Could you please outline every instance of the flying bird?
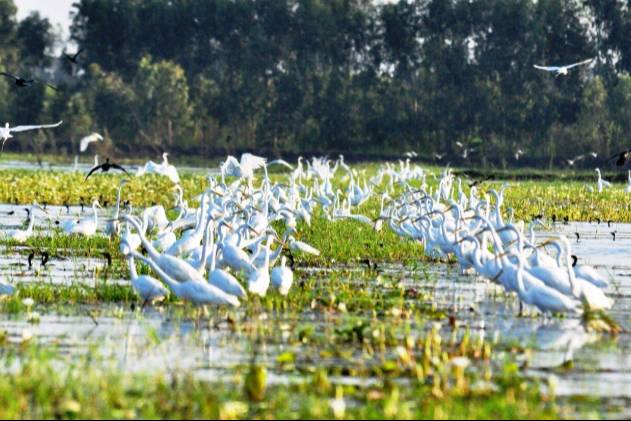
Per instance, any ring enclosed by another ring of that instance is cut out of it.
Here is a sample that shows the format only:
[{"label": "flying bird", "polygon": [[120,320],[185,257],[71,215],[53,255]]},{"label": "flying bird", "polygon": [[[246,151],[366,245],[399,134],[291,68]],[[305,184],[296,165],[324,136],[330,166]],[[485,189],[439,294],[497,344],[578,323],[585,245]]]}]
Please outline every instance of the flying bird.
[{"label": "flying bird", "polygon": [[13,137],[11,133],[23,132],[24,131],[34,130],[46,128],[52,128],[57,127],[62,124],[63,121],[58,121],[60,122],[54,124],[40,125],[30,125],[10,127],[8,122],[6,123],[4,128],[0,127],[0,138],[2,138],[2,149],[3,151],[4,144],[8,139]]},{"label": "flying bird", "polygon": [[474,187],[480,185],[485,182],[492,180],[493,180],[493,175],[488,175],[483,178],[479,179],[469,179],[473,180],[469,182],[469,187]]},{"label": "flying bird", "polygon": [[574,67],[582,65],[587,64],[593,61],[593,58],[579,62],[568,65],[562,66],[546,66],[534,65],[534,68],[546,71],[555,73],[555,76],[564,75],[568,75],[568,70]]},{"label": "flying bird", "polygon": [[294,169],[293,166],[286,161],[282,159],[277,159],[272,161],[267,164],[268,166],[277,165],[281,165],[289,169],[289,170],[293,170]]},{"label": "flying bird", "polygon": [[585,157],[585,155],[579,155],[571,159],[567,159],[567,162],[569,166],[574,166],[576,162],[577,162],[584,159]]},{"label": "flying bird", "polygon": [[0,75],[4,76],[10,79],[13,79],[16,86],[21,87],[26,87],[30,86],[34,83],[43,83],[56,91],[59,89],[51,84],[34,79],[28,79],[5,72],[0,72]]},{"label": "flying bird", "polygon": [[103,139],[103,137],[98,133],[94,132],[89,135],[84,137],[80,140],[80,152],[85,152],[87,149],[90,143],[91,143],[104,140]]},{"label": "flying bird", "polygon": [[101,172],[107,172],[111,169],[122,171],[129,176],[129,173],[121,166],[117,164],[113,163],[111,163],[109,158],[106,158],[106,162],[102,164],[96,166],[91,169],[87,175],[84,181],[85,181],[94,173],[99,170],[101,170]]},{"label": "flying bird", "polygon": [[64,54],[65,58],[71,62],[75,64],[77,64],[77,60],[78,56],[85,50],[82,48],[80,48],[74,55]]},{"label": "flying bird", "polygon": [[476,151],[476,149],[474,148],[464,148],[462,154],[462,158],[464,159],[468,159],[470,154]]},{"label": "flying bird", "polygon": [[160,165],[150,160],[144,166],[139,168],[135,176],[141,176],[145,174],[155,173],[166,177],[170,179],[173,183],[178,184],[180,183],[180,179],[176,167],[168,162],[168,155],[169,155],[166,151],[163,155],[163,161]]},{"label": "flying bird", "polygon": [[247,153],[243,153],[241,157],[240,162],[236,160],[236,158],[229,155],[221,167],[221,171],[226,175],[250,179],[253,177],[254,170],[266,166],[266,160],[264,158]]},{"label": "flying bird", "polygon": [[630,157],[631,157],[631,149],[626,149],[613,155],[607,160],[608,162],[613,160],[616,159],[615,163],[617,167],[622,167],[628,162]]},{"label": "flying bird", "polygon": [[520,158],[524,153],[525,152],[521,149],[517,149],[514,154],[515,160],[519,160]]}]

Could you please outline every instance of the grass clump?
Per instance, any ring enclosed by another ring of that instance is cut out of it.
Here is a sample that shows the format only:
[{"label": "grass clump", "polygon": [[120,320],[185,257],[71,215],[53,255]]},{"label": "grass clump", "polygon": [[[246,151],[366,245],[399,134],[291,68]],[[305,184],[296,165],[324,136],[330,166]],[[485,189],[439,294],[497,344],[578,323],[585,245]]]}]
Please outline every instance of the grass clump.
[{"label": "grass clump", "polygon": [[[233,376],[222,381],[203,381],[187,370],[172,372],[156,371],[124,372],[92,355],[70,361],[59,355],[55,349],[31,343],[4,351],[5,371],[9,364],[19,361],[18,368],[0,376],[0,417],[13,419],[54,418],[84,419],[89,418],[209,418],[218,419],[281,418],[295,419],[336,417],[340,419],[447,418],[512,418],[551,419],[558,415],[557,409],[536,383],[527,381],[518,375],[492,376],[482,384],[481,378],[490,376],[488,370],[481,375],[473,370],[455,368],[449,361],[432,378],[422,376],[405,385],[383,378],[367,386],[338,386],[329,379],[336,373],[327,369],[303,376],[301,381],[284,384],[269,383],[265,368],[258,365],[237,367]],[[60,358],[65,361],[62,369],[59,365]]]}]

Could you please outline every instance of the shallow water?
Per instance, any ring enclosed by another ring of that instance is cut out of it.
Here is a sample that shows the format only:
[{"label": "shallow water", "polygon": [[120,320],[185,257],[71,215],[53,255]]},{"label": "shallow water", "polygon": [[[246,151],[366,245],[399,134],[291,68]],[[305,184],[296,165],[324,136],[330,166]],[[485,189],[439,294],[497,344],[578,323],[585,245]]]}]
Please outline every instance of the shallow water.
[{"label": "shallow water", "polygon": [[[141,312],[109,305],[68,309],[66,314],[44,313],[37,324],[28,323],[25,316],[0,315],[0,330],[7,330],[11,341],[19,343],[27,332],[41,343],[59,345],[66,355],[83,355],[95,343],[101,355],[114,361],[124,370],[194,370],[200,377],[208,379],[229,378],[231,368],[249,363],[255,347],[258,362],[273,364],[279,354],[288,350],[302,352],[300,347],[284,340],[298,323],[309,323],[322,335],[329,328],[326,320],[306,309],[297,320],[285,321],[282,314],[258,313],[259,321],[249,319],[239,310],[237,317],[244,323],[272,323],[279,328],[273,336],[254,345],[252,336],[232,329],[223,310],[211,311],[211,319],[200,324],[177,317],[174,306],[148,308]],[[556,395],[565,397],[583,395],[631,399],[631,334],[624,333],[613,339],[606,335],[586,332],[577,318],[517,317],[519,306],[514,297],[505,295],[499,287],[480,277],[461,275],[456,265],[434,263],[412,268],[399,265],[381,265],[378,270],[381,282],[415,291],[417,298],[411,298],[447,311],[456,319],[460,335],[467,329],[497,343],[500,350],[518,344],[532,347],[533,352],[521,355],[527,375],[544,378],[557,377]],[[631,249],[631,224],[617,224],[610,228],[605,224],[571,223],[567,225],[557,224],[552,230],[568,236],[580,263],[593,265],[611,279],[607,293],[616,300],[610,313],[624,328],[631,329],[631,260],[625,258]],[[106,264],[104,259],[85,258],[53,259],[45,275],[25,274],[26,250],[0,258],[0,277],[19,282],[92,282],[94,271]],[[297,271],[296,276],[319,275],[324,283],[333,271],[344,277],[346,282],[364,283],[367,277],[377,278],[377,273],[367,271],[365,265],[348,268],[304,268]],[[285,383],[301,378],[295,373],[271,372],[269,381]],[[343,363],[334,359],[320,360],[316,355],[313,360],[322,364]],[[447,321],[442,321],[442,329],[448,336],[452,330]],[[341,382],[360,381],[349,376],[332,379]],[[540,241],[552,235],[551,230],[537,234]],[[569,360],[573,361],[572,369],[560,369]],[[504,352],[498,351],[494,358],[501,362]],[[617,231],[615,243],[609,232]],[[579,232],[580,239],[577,243],[573,232]],[[362,378],[360,382],[372,382],[370,378]]]},{"label": "shallow water", "polygon": [[[41,171],[43,170],[67,172],[77,171],[87,173],[94,166],[94,156],[86,155],[80,158],[80,162],[76,166],[74,162],[62,163],[56,163],[44,161],[39,162],[35,162],[15,160],[0,160],[0,170],[6,169],[17,170],[24,170]],[[178,173],[191,172],[208,172],[210,169],[197,166],[178,165]],[[133,164],[129,165],[125,164],[124,166],[129,172],[134,173],[145,164]],[[161,157],[152,160],[158,163],[163,162]],[[100,157],[99,163],[104,163],[104,158]]]}]

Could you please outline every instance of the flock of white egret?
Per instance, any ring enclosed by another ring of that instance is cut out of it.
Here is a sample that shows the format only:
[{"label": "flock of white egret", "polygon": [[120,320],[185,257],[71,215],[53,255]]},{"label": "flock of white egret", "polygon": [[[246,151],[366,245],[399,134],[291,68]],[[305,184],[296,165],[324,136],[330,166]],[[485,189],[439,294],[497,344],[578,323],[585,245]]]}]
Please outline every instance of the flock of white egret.
[{"label": "flock of white egret", "polygon": [[[571,264],[572,252],[570,242],[563,235],[537,243],[534,226],[543,222],[536,220],[532,222],[528,233],[524,232],[523,220],[517,223],[505,222],[502,213],[504,187],[498,191],[490,189],[489,194],[478,198],[476,186],[472,187],[468,195],[463,192],[461,180],[458,179],[457,193],[454,187],[455,177],[446,169],[439,182],[439,187],[433,194],[429,194],[423,189],[409,189],[383,210],[381,218],[390,222],[390,227],[399,235],[423,242],[427,256],[438,258],[454,255],[463,272],[471,272],[496,282],[508,292],[514,292],[523,303],[531,305],[546,313],[580,312],[585,307],[594,310],[610,309],[614,302],[602,291],[608,286],[608,281],[591,266]],[[556,255],[547,254],[546,247],[556,251]]]},{"label": "flock of white egret", "polygon": [[[502,215],[504,186],[498,191],[490,189],[489,194],[479,195],[474,185],[466,195],[461,182],[447,167],[437,179],[438,187],[432,191],[425,182],[429,173],[408,159],[397,164],[384,163],[372,177],[347,165],[341,155],[335,162],[326,158],[299,159],[295,167],[282,160],[267,162],[264,158],[246,153],[239,160],[230,156],[220,166],[220,175],[208,175],[208,186],[197,198],[199,208],[191,207],[186,203],[176,167],[168,163],[166,153],[161,164],[149,162],[137,170],[136,177],[151,172],[167,177],[174,183],[176,218],[170,221],[163,206],[155,205],[138,212],[121,209],[121,199],[126,180],[122,180],[118,189],[116,207],[103,228],[99,226],[99,202],[94,200],[91,215],[59,222],[59,229],[68,234],[118,236],[121,250],[128,263],[131,283],[138,294],[146,303],[162,299],[170,293],[196,305],[208,304],[237,306],[250,295],[266,296],[271,284],[281,295],[289,294],[293,281],[293,271],[286,263],[286,256],[293,260],[293,253],[320,253],[316,248],[295,238],[299,220],[309,225],[317,209],[327,220],[350,219],[369,225],[379,232],[386,225],[401,237],[423,243],[426,255],[438,260],[453,255],[464,272],[479,275],[499,284],[508,292],[516,293],[521,302],[535,307],[545,313],[580,312],[584,307],[606,310],[613,304],[603,291],[609,282],[591,267],[571,264],[572,252],[570,244],[563,235],[537,244],[534,226],[543,222],[535,220],[526,234],[523,223],[505,222]],[[1,232],[3,238],[24,242],[33,234],[35,210],[43,210],[35,203],[29,208],[29,227]],[[356,208],[374,196],[381,204],[379,216],[376,220],[357,213]],[[267,172],[267,165],[284,165],[289,171],[284,182],[273,182]],[[156,276],[137,275],[136,260],[144,261]],[[262,170],[262,178],[257,181],[256,170]],[[13,291],[7,283],[3,292]],[[337,171],[344,173],[335,179]]]}]

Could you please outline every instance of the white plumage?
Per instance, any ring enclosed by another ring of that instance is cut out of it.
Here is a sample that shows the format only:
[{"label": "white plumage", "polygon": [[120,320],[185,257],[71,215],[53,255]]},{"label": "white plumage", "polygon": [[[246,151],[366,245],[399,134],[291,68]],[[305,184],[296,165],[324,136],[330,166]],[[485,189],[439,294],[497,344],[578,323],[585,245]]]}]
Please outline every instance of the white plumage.
[{"label": "white plumage", "polygon": [[80,152],[85,152],[87,149],[90,143],[101,141],[103,140],[103,137],[98,133],[94,132],[89,135],[84,137],[80,140]]}]

